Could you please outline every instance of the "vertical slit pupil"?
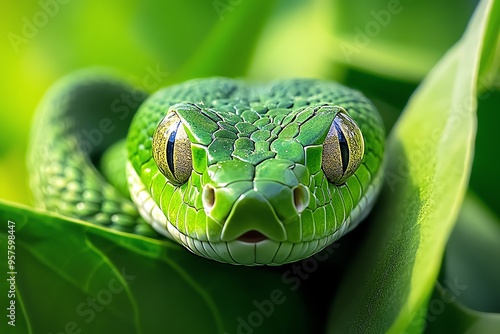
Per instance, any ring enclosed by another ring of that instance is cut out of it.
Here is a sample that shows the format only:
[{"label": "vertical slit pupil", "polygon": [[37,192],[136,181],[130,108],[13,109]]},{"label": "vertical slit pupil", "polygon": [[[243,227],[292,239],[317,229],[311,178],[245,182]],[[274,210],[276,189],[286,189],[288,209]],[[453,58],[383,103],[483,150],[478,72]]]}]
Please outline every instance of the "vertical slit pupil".
[{"label": "vertical slit pupil", "polygon": [[174,176],[175,178],[174,167],[174,148],[176,135],[180,124],[180,121],[171,126],[171,131],[168,140],[166,148],[166,153],[167,163],[169,168],[171,172]]},{"label": "vertical slit pupil", "polygon": [[347,141],[339,125],[335,122],[334,123],[335,127],[337,131],[339,142],[341,155],[342,163],[343,173],[345,173],[347,169],[349,160],[349,150],[348,146]]}]

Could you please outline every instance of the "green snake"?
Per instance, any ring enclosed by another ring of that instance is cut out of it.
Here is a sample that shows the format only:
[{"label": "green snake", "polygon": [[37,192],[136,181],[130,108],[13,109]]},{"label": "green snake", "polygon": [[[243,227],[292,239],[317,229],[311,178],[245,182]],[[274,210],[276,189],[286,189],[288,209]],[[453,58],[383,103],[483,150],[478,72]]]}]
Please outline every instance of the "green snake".
[{"label": "green snake", "polygon": [[141,88],[110,72],[102,71],[82,71],[64,78],[49,90],[38,107],[33,124],[28,161],[31,185],[37,205],[43,209],[121,231],[154,238],[170,238],[198,255],[221,262],[246,265],[278,265],[300,260],[317,253],[355,227],[369,213],[379,191],[383,178],[384,130],[380,116],[372,103],[360,93],[337,83],[313,79],[288,79],[262,84],[224,78],[196,79],[164,88],[149,96]]}]

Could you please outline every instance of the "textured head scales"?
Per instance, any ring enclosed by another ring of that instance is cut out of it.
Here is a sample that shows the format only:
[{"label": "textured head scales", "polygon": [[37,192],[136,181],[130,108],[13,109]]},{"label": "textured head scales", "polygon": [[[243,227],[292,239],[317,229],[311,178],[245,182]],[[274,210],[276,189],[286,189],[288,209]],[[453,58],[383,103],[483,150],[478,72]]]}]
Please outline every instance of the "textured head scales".
[{"label": "textured head scales", "polygon": [[[136,203],[141,206],[143,215],[156,229],[183,244],[194,253],[223,262],[250,265],[292,262],[312,255],[340,237],[361,215],[361,205],[366,206],[375,194],[367,191],[378,177],[383,150],[369,150],[354,174],[339,185],[329,182],[322,168],[323,144],[338,113],[347,111],[357,122],[365,137],[373,143],[382,143],[383,137],[380,121],[371,104],[361,95],[340,85],[314,80],[288,80],[257,88],[244,86],[238,82],[226,79],[209,79],[193,81],[161,91],[150,98],[141,109],[132,126],[134,134],[129,137],[129,183],[137,189],[130,191]],[[178,129],[178,124],[170,125],[158,135],[157,124],[169,113],[181,124],[185,138],[170,128]],[[172,169],[171,173],[162,172],[158,159],[167,161],[165,169]],[[191,165],[182,184],[183,170],[188,161]],[[158,146],[154,141],[165,140],[165,145]],[[351,214],[357,208],[357,218]],[[181,146],[182,141],[188,142],[188,146]],[[156,149],[155,159],[150,158]]]}]

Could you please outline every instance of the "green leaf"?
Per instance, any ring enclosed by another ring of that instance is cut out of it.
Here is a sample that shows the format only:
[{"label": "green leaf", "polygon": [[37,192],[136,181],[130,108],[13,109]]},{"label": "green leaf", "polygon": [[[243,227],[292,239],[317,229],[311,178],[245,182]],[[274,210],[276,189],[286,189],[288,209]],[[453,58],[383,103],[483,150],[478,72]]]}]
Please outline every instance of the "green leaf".
[{"label": "green leaf", "polygon": [[[388,161],[384,188],[359,251],[343,279],[339,292],[333,303],[329,325],[329,332],[363,332],[369,325],[372,332],[399,333],[407,329],[413,317],[425,307],[437,275],[447,239],[452,229],[466,189],[472,161],[476,119],[475,115],[476,107],[475,101],[479,67],[482,50],[492,48],[483,44],[485,35],[491,30],[498,31],[500,23],[490,12],[499,2],[482,1],[461,40],[446,55],[426,78],[409,102],[402,116],[391,133],[387,147]],[[421,332],[421,328],[411,327],[410,332]]]},{"label": "green leaf", "polygon": [[[333,5],[331,1],[298,1],[282,0],[278,2],[277,10],[266,27],[263,35],[258,44],[249,72],[249,76],[258,80],[272,80],[277,78],[298,77],[309,77],[329,79],[334,78],[331,58],[336,46],[330,32],[331,13]],[[335,74],[336,79],[340,77]]]},{"label": "green leaf", "polygon": [[448,281],[458,280],[464,288],[456,294],[456,300],[463,305],[474,310],[485,312],[491,312],[500,313],[500,268],[499,264],[500,254],[500,220],[492,214],[476,196],[469,193],[466,197],[456,224],[448,242],[440,279],[443,286]]},{"label": "green leaf", "polygon": [[498,284],[500,280],[500,268],[497,261],[500,256],[500,222],[483,204],[474,194],[468,193],[464,200],[457,222],[448,242],[446,252],[439,279],[435,286],[434,291],[427,308],[421,311],[419,318],[413,320],[412,327],[425,327],[426,333],[441,333],[445,332],[474,334],[495,333],[500,332],[500,288]]},{"label": "green leaf", "polygon": [[154,55],[156,59],[162,63],[168,71],[172,72],[182,67],[191,56],[198,51],[200,46],[214,28],[220,22],[220,18],[214,6],[213,1],[198,0],[180,1],[146,0],[138,1],[134,0],[124,3],[135,10],[135,16],[132,27],[137,30],[137,42]]},{"label": "green leaf", "polygon": [[[180,333],[232,333],[253,331],[258,327],[259,333],[294,332],[304,332],[307,321],[307,313],[298,294],[289,289],[283,289],[283,278],[279,274],[257,268],[234,266],[218,263],[193,255],[181,246],[169,241],[161,241],[135,236],[98,227],[87,223],[0,202],[0,244],[5,255],[7,247],[15,243],[15,268],[3,268],[4,272],[15,271],[16,311],[16,331],[6,323],[4,314],[0,327],[1,333],[51,333],[70,332],[80,330],[87,333],[155,333],[159,332]],[[1,291],[0,304],[5,311],[11,300],[7,295],[11,283],[3,278],[0,284]]]},{"label": "green leaf", "polygon": [[176,82],[196,77],[219,76],[227,76],[232,77],[245,75],[249,67],[257,41],[276,1],[257,0],[251,1],[241,0],[233,1],[217,0],[212,2],[215,11],[219,17],[219,22],[212,27],[210,33],[188,60],[176,77]]},{"label": "green leaf", "polygon": [[500,80],[498,80],[499,88],[491,87],[484,90],[478,97],[478,126],[475,149],[474,162],[469,186],[475,192],[480,195],[481,199],[498,215],[500,215],[500,198],[497,192],[491,189],[500,189],[500,179],[498,176],[498,167],[500,164],[500,157],[497,152],[493,143],[497,143],[499,137],[498,132],[500,121],[500,114],[497,109],[500,104]]},{"label": "green leaf", "polygon": [[[332,13],[337,52],[333,54],[335,61],[371,73],[375,73],[381,76],[417,81],[421,79],[452,45],[459,39],[476,4],[476,1],[461,2],[458,6],[455,0],[441,0],[429,2],[422,1],[376,0],[362,7],[359,1],[336,0]],[[453,15],[448,14],[453,7]]]},{"label": "green leaf", "polygon": [[454,299],[453,290],[447,286],[437,283],[435,289],[429,304],[429,311],[425,318],[427,324],[426,333],[432,334],[435,333],[455,333],[478,334],[495,334],[499,332],[500,328],[500,314],[494,313],[479,312],[465,307],[459,303]]}]

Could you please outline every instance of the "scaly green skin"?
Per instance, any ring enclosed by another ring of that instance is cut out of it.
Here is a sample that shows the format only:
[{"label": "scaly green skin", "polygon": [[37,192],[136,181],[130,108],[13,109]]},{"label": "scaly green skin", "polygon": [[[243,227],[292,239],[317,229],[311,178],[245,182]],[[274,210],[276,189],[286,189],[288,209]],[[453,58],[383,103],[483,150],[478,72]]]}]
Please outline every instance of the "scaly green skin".
[{"label": "scaly green skin", "polygon": [[[337,84],[315,80],[287,80],[259,86],[249,86],[237,81],[217,78],[191,81],[161,90],[144,103],[132,124],[128,139],[129,160],[132,166],[130,173],[139,175],[140,180],[132,175],[130,184],[143,183],[131,195],[144,209],[143,215],[160,231],[172,237],[195,253],[224,262],[244,264],[278,264],[295,261],[313,254],[335,240],[355,225],[367,210],[376,190],[367,191],[378,186],[379,179],[374,180],[378,174],[383,154],[383,130],[379,116],[370,102],[360,94]],[[336,114],[332,112],[322,112],[325,104],[344,107],[361,128],[366,144],[363,162],[353,175],[340,187],[327,181],[322,169],[322,144]],[[192,144],[193,171],[187,182],[179,186],[172,184],[158,169],[156,161],[151,157],[153,138],[157,123],[169,112],[170,107],[180,117]],[[310,198],[306,209],[299,214],[294,206],[293,191],[300,185],[304,185]],[[245,233],[256,229],[270,239],[256,244],[235,240]],[[215,190],[215,204],[209,213],[203,202],[203,190],[208,184]]]},{"label": "scaly green skin", "polygon": [[[269,264],[274,265],[296,261],[316,253],[354,227],[369,212],[381,182],[381,168],[384,146],[384,132],[380,117],[371,103],[359,93],[338,84],[316,80],[284,80],[265,85],[251,85],[228,79],[217,78],[194,80],[160,90],[142,104],[130,127],[127,140],[129,189],[140,213],[156,230],[184,245],[194,253],[222,262],[249,265]],[[153,235],[151,228],[142,221],[129,201],[104,180],[81,148],[83,140],[81,123],[74,121],[76,108],[86,107],[92,101],[102,109],[92,116],[94,129],[99,127],[105,114],[123,115],[126,106],[116,102],[118,97],[133,92],[134,88],[108,75],[78,75],[56,86],[41,105],[38,118],[35,122],[29,165],[33,167],[32,184],[37,201],[47,209],[133,233]],[[339,107],[344,108],[360,128],[364,138],[364,156],[360,167],[341,186],[329,183],[322,169],[322,145]],[[158,124],[170,110],[177,114],[191,142],[193,172],[183,185],[174,185],[159,170],[152,153],[153,137]],[[263,241],[251,242],[236,240],[247,231],[258,231],[267,238]],[[209,209],[203,197],[207,186],[214,190],[215,202]],[[138,94],[134,102],[126,104],[130,115],[145,96]],[[298,194],[304,199],[306,207],[299,210],[294,200]],[[108,137],[118,140],[123,131],[115,129]],[[91,155],[99,155],[107,143],[92,150]],[[86,124],[87,134],[91,128],[91,123]],[[119,126],[126,128],[128,121]]]},{"label": "scaly green skin", "polygon": [[[91,161],[96,158],[114,142],[126,136],[130,122],[139,104],[147,97],[146,93],[125,82],[115,74],[95,70],[78,72],[63,79],[52,87],[46,94],[36,110],[32,126],[27,165],[30,176],[30,183],[36,205],[47,210],[117,230],[153,237],[159,236],[140,216],[134,204],[125,196],[121,194],[103,178]],[[123,99],[130,100],[131,95],[134,103],[124,104]]]}]

